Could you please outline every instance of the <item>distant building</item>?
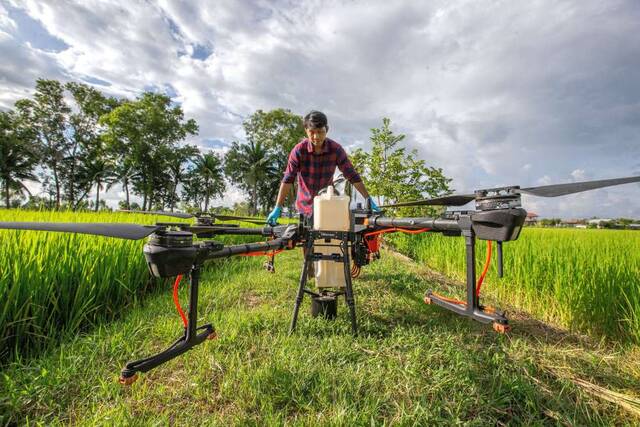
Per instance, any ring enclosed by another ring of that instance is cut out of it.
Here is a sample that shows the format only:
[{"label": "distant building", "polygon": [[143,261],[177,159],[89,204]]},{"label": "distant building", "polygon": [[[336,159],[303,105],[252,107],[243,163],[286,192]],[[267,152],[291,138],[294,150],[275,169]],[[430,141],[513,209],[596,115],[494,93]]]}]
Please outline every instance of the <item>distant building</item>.
[{"label": "distant building", "polygon": [[633,224],[629,224],[627,227],[628,229],[633,230],[640,230],[640,223],[636,224],[635,223]]},{"label": "distant building", "polygon": [[538,221],[538,217],[539,217],[536,213],[530,212],[528,212],[525,221],[525,225],[536,225]]},{"label": "distant building", "polygon": [[[580,219],[566,219],[568,220],[563,220],[559,225],[560,227],[575,228],[586,228],[585,221]],[[579,227],[579,226],[583,226],[584,227]]]}]

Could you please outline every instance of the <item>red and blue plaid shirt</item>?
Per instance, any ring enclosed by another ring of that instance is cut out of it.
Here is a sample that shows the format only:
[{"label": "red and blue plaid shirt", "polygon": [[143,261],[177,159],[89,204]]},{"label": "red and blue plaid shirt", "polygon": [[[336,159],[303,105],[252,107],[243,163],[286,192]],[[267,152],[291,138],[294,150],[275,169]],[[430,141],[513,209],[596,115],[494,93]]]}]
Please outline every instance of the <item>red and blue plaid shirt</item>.
[{"label": "red and blue plaid shirt", "polygon": [[282,182],[287,183],[293,183],[297,175],[298,181],[298,187],[296,203],[296,207],[299,212],[307,216],[313,214],[313,199],[321,189],[331,184],[337,166],[347,180],[353,183],[361,182],[361,178],[354,168],[345,151],[338,143],[328,138],[324,141],[321,153],[315,153],[313,145],[306,137],[293,148],[289,156],[287,165]]}]

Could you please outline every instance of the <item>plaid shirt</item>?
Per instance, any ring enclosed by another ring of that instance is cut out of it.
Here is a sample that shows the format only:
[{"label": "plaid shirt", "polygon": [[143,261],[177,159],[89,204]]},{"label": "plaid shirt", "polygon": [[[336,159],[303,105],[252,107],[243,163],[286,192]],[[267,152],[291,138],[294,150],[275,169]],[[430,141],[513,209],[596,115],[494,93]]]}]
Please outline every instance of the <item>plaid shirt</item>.
[{"label": "plaid shirt", "polygon": [[327,186],[332,182],[334,173],[337,166],[347,180],[353,183],[361,182],[361,178],[355,170],[344,149],[336,142],[328,138],[325,139],[321,153],[316,154],[312,143],[306,137],[293,148],[289,156],[288,163],[282,181],[284,183],[293,183],[298,176],[298,189],[296,203],[296,207],[300,213],[309,216],[313,213],[313,199],[321,189]]}]

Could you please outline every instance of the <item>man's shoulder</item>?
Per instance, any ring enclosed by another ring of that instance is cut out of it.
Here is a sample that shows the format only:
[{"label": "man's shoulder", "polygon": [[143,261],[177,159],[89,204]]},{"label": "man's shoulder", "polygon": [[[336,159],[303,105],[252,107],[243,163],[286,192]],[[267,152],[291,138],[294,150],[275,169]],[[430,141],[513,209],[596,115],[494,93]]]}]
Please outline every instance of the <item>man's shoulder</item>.
[{"label": "man's shoulder", "polygon": [[306,149],[307,139],[306,141],[306,138],[295,144],[289,153],[289,157],[294,156],[299,157]]},{"label": "man's shoulder", "polygon": [[326,138],[325,143],[329,143],[329,147],[331,151],[335,151],[343,148],[338,142],[332,139],[328,138]]},{"label": "man's shoulder", "polygon": [[304,151],[307,147],[308,140],[305,138],[299,142],[292,148],[291,153],[299,153],[300,151]]}]

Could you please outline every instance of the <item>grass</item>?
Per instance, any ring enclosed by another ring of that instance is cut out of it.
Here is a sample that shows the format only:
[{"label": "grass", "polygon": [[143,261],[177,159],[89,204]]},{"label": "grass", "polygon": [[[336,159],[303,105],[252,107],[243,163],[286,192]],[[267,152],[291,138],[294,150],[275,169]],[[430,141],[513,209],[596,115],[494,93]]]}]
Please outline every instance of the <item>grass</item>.
[{"label": "grass", "polygon": [[[145,239],[135,241],[66,233],[28,232],[8,230],[0,230],[0,345],[0,365],[19,353],[23,355],[34,354],[55,343],[68,331],[73,333],[89,329],[102,321],[114,319],[123,311],[137,304],[140,296],[153,290],[167,286],[168,282],[151,280],[142,251]],[[85,222],[124,222],[150,224],[160,221],[168,222],[166,217],[151,215],[103,212],[49,212],[10,210],[0,210],[0,221]],[[220,240],[229,242],[247,239],[239,236],[223,236]],[[186,222],[178,219],[169,218],[173,222]]]},{"label": "grass", "polygon": [[382,259],[365,269],[355,285],[361,335],[352,338],[343,300],[339,304],[339,318],[334,322],[310,318],[308,297],[302,310],[297,333],[288,337],[287,333],[301,262],[299,249],[278,255],[275,276],[260,269],[261,259],[239,258],[209,263],[201,284],[200,322],[213,321],[221,338],[206,343],[148,373],[128,389],[117,384],[118,371],[126,361],[160,351],[180,333],[180,321],[171,304],[170,291],[152,295],[116,322],[101,325],[84,335],[70,335],[64,343],[37,358],[13,361],[0,375],[0,423],[106,425],[283,425],[445,424],[484,425],[525,424],[612,425],[637,424],[640,389],[640,359],[637,347],[614,347],[540,323],[518,312],[513,317],[514,332],[507,336],[495,334],[490,328],[421,302],[427,288],[449,293],[460,285],[439,278],[421,266],[385,252]]},{"label": "grass", "polygon": [[[619,341],[640,344],[640,233],[635,231],[605,230],[546,229],[525,227],[518,240],[504,244],[504,279],[498,279],[495,257],[482,290],[483,295],[488,295],[531,313],[540,319],[557,323],[571,329]],[[464,240],[460,238],[450,238],[428,233],[420,236],[395,236],[393,241],[399,250],[422,263],[451,277],[462,279],[465,271]],[[484,264],[486,243],[481,241],[477,246],[477,264],[478,270]]]}]

